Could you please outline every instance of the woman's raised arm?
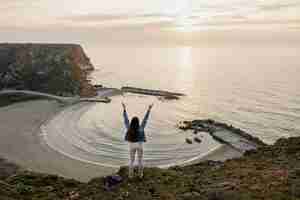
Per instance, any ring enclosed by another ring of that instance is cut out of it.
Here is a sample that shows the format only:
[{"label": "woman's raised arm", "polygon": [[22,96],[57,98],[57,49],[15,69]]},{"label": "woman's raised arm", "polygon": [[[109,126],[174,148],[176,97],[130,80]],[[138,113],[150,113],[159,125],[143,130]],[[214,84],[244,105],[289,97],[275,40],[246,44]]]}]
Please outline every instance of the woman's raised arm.
[{"label": "woman's raised arm", "polygon": [[144,129],[146,126],[150,113],[151,110],[154,104],[152,103],[153,104],[149,105],[148,109],[141,124],[141,128]]},{"label": "woman's raised arm", "polygon": [[126,105],[122,102],[123,112],[123,116],[125,127],[128,129],[130,125],[129,119],[128,116],[126,109]]}]

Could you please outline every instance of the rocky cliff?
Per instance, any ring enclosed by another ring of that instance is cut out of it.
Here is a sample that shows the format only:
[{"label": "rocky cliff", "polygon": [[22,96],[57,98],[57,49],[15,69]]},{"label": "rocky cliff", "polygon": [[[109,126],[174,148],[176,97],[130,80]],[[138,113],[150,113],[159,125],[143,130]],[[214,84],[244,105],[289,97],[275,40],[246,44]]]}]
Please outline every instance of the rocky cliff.
[{"label": "rocky cliff", "polygon": [[80,45],[72,44],[0,44],[0,89],[6,88],[15,89],[22,89],[38,91],[64,96],[72,96],[76,95],[87,96],[92,96],[96,94],[94,87],[89,82],[87,79],[88,72],[94,69],[94,68],[89,59]]}]

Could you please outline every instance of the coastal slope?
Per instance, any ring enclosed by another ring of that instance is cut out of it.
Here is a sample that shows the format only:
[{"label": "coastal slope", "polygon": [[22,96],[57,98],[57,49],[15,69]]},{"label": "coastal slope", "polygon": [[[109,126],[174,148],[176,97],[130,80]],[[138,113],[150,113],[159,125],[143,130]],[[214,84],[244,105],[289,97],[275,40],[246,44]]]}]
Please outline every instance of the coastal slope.
[{"label": "coastal slope", "polygon": [[[129,199],[134,200],[148,199],[177,200],[195,199],[200,200],[224,200],[253,199],[257,200],[264,199],[270,199],[274,200],[285,199],[300,199],[300,161],[299,163],[300,138],[299,138],[280,139],[273,145],[260,147],[259,149],[246,152],[243,157],[220,162],[208,161],[184,167],[173,167],[168,169],[150,168],[145,168],[145,176],[142,181],[137,178],[130,180],[127,177],[127,167],[121,168],[118,173],[123,179],[121,183],[116,185],[108,190],[104,185],[105,177],[95,178],[87,183],[82,183],[75,180],[62,178],[57,176],[17,170],[11,170],[11,174],[7,173],[3,175],[0,181],[1,188],[0,195],[2,199],[20,200],[21,199],[57,199],[88,200],[88,199],[101,200]],[[10,166],[14,169],[18,168],[12,164],[9,165],[5,160],[0,160],[1,169]]]}]

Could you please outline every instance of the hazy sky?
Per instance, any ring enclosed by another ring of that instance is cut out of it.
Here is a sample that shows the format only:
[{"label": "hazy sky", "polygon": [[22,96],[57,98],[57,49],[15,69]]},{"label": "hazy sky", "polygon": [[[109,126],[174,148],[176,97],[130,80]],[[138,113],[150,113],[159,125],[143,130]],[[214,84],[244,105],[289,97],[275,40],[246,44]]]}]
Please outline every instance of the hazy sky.
[{"label": "hazy sky", "polygon": [[151,23],[174,22],[191,24],[205,21],[248,20],[300,20],[300,0],[212,0],[122,0],[60,0],[0,0],[0,26],[5,27],[35,27],[52,25],[57,26],[63,25],[82,26],[112,26],[116,24],[138,24]]}]

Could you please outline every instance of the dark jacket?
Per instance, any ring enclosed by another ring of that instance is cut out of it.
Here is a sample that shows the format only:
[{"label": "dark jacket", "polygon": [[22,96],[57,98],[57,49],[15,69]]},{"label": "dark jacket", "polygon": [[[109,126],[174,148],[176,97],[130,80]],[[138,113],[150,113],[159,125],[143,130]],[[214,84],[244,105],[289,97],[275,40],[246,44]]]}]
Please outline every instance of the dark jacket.
[{"label": "dark jacket", "polygon": [[[146,142],[145,132],[144,130],[146,126],[150,113],[151,109],[148,109],[141,124],[139,128],[138,135],[137,143],[138,142]],[[126,128],[125,140],[128,141],[128,135],[127,133],[130,126],[130,124],[127,112],[126,111],[125,109],[123,112],[124,123]]]}]

